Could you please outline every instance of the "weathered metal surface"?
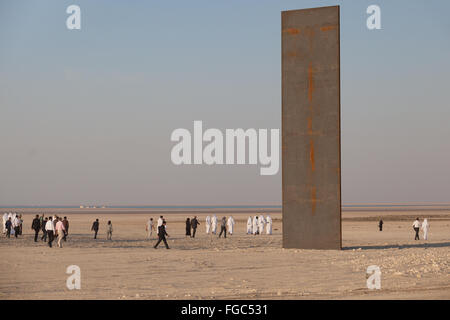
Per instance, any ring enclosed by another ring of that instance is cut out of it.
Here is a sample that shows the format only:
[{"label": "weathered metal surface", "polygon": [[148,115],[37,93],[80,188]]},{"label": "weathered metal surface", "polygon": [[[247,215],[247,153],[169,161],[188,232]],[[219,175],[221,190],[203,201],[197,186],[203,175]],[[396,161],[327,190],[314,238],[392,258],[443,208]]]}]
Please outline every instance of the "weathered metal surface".
[{"label": "weathered metal surface", "polygon": [[339,6],[328,7],[282,12],[282,176],[283,218],[283,247],[288,248],[321,249],[341,249],[341,198],[340,157],[340,39]]}]

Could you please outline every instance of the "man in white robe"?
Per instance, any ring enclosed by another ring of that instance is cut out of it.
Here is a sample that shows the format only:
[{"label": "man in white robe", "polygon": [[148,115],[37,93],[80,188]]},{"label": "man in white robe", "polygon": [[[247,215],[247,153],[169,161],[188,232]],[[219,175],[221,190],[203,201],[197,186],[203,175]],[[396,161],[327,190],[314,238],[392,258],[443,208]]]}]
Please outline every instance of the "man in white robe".
[{"label": "man in white robe", "polygon": [[[14,236],[17,238],[19,234],[20,222],[20,220],[18,216],[17,217],[17,214],[12,222],[12,226],[14,230]],[[12,231],[11,234],[12,236]]]},{"label": "man in white robe", "polygon": [[264,232],[265,224],[265,220],[263,215],[261,214],[258,219],[259,234],[261,234],[261,236]]},{"label": "man in white robe", "polygon": [[227,223],[228,227],[228,232],[231,236],[233,233],[233,231],[235,222],[232,216],[229,216]]},{"label": "man in white robe", "polygon": [[205,224],[206,230],[206,234],[209,234],[211,230],[211,217],[209,215],[206,217]]},{"label": "man in white robe", "polygon": [[253,234],[256,235],[259,233],[258,224],[258,218],[259,217],[255,216],[253,218],[253,227],[252,225],[253,230]]},{"label": "man in white robe", "polygon": [[252,218],[250,215],[247,221],[247,234],[251,234],[253,233],[252,228]]},{"label": "man in white robe", "polygon": [[424,219],[423,223],[422,224],[423,236],[424,240],[427,240],[428,239],[428,235],[429,225],[427,219]]},{"label": "man in white robe", "polygon": [[217,230],[218,219],[217,218],[215,214],[214,216],[213,214],[211,227],[212,231],[211,229],[212,234],[216,234]]},{"label": "man in white robe", "polygon": [[268,216],[267,214],[266,221],[266,233],[267,235],[271,235],[272,233],[272,219],[269,214]]},{"label": "man in white robe", "polygon": [[[146,226],[147,235],[147,239],[151,239],[152,234],[155,229],[153,218],[150,218],[147,223]],[[108,226],[109,228],[109,225]]]},{"label": "man in white robe", "polygon": [[2,227],[3,233],[6,233],[6,226],[5,226],[8,219],[8,214],[6,213],[4,213],[3,218],[3,229]]}]

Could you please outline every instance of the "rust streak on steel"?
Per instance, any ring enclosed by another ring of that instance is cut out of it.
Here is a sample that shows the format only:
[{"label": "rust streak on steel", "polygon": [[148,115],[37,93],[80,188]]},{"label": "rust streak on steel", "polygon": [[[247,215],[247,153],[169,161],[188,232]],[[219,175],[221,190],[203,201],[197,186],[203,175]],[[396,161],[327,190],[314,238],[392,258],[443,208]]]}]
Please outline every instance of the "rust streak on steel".
[{"label": "rust streak on steel", "polygon": [[330,30],[334,30],[338,27],[334,25],[325,25],[327,26],[323,26],[319,29],[323,32],[332,31]]},{"label": "rust streak on steel", "polygon": [[298,35],[300,32],[300,30],[296,28],[289,28],[285,30],[282,31],[285,32],[286,32],[292,35]]},{"label": "rust streak on steel", "polygon": [[312,97],[314,90],[314,86],[313,71],[312,62],[309,63],[308,72],[308,98],[309,102],[312,102]]}]

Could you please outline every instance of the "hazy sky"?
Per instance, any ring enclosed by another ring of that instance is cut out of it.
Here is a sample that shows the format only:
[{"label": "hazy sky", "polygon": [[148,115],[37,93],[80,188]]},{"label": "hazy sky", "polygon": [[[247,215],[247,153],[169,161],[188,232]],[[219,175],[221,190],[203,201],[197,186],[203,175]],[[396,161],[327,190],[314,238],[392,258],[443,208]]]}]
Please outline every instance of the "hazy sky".
[{"label": "hazy sky", "polygon": [[[281,205],[281,172],[274,176],[259,176],[259,166],[174,166],[170,159],[172,131],[178,127],[192,130],[193,120],[202,120],[205,128],[281,128],[281,10],[341,4],[342,161],[342,193],[344,202],[389,202],[450,201],[450,18],[450,0],[343,1],[195,0],[185,1],[27,1],[1,0],[0,8],[0,205],[65,205],[98,204],[115,205],[246,204]],[[368,30],[366,9],[371,3],[381,6],[382,30]],[[68,30],[66,9],[71,3],[81,6],[81,30]]]}]

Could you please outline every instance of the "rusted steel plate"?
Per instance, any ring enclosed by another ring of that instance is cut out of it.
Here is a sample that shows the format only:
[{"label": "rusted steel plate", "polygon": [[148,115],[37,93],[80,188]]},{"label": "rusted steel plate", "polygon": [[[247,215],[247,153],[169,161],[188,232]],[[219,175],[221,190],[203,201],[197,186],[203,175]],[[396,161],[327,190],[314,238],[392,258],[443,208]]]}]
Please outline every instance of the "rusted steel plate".
[{"label": "rusted steel plate", "polygon": [[321,249],[341,249],[341,211],[340,134],[340,39],[339,6],[327,7],[282,12],[282,176],[283,218],[283,247],[288,248]]}]

